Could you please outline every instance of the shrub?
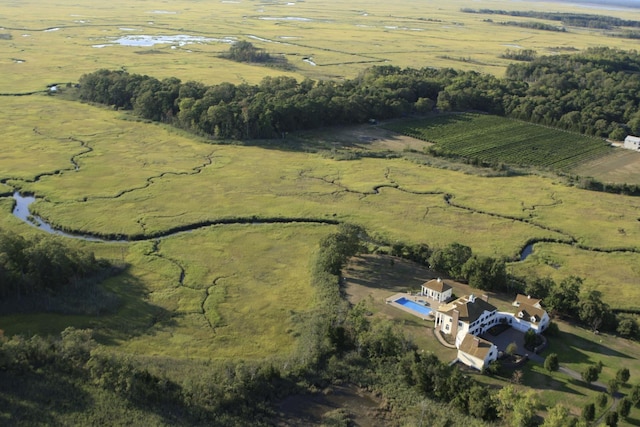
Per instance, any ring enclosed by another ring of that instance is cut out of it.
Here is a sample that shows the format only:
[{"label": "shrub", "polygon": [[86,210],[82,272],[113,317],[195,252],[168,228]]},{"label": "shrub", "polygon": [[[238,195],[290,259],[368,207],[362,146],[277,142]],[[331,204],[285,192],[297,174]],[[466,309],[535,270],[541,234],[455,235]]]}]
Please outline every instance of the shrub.
[{"label": "shrub", "polygon": [[630,373],[628,368],[620,368],[616,373],[616,380],[623,384],[627,383],[630,377]]},{"label": "shrub", "polygon": [[548,356],[547,357],[544,362],[544,366],[547,371],[552,372],[557,371],[559,368],[559,362],[557,353],[553,353]]},{"label": "shrub", "polygon": [[595,406],[593,403],[589,403],[583,407],[582,413],[582,417],[586,422],[593,421],[595,418],[595,413],[596,411]]}]

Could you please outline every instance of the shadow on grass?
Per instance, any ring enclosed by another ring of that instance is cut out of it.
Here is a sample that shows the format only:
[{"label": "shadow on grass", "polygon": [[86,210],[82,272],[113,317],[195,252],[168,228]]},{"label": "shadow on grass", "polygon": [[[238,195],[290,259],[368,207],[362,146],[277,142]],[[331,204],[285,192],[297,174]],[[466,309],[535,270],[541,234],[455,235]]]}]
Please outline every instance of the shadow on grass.
[{"label": "shadow on grass", "polygon": [[635,426],[640,426],[640,419],[628,417],[624,419],[627,424]]},{"label": "shadow on grass", "polygon": [[561,361],[571,361],[571,363],[583,364],[586,363],[595,363],[586,352],[590,352],[607,356],[617,357],[630,359],[634,359],[635,357],[625,354],[606,346],[600,344],[594,341],[583,338],[573,333],[564,331],[557,337],[549,337],[549,350],[561,355]]},{"label": "shadow on grass", "polygon": [[23,372],[19,373],[9,371],[0,373],[0,417],[3,421],[3,425],[36,425],[45,422],[52,425],[57,425],[60,421],[55,418],[66,414],[79,413],[89,410],[94,404],[94,398],[79,386],[58,373],[54,374],[48,372],[40,373]]},{"label": "shadow on grass", "polygon": [[425,282],[436,277],[436,273],[407,260],[389,256],[361,256],[352,258],[345,272],[349,282],[372,289],[382,289],[391,291],[396,291],[419,290],[421,285]]},{"label": "shadow on grass", "polygon": [[[68,298],[63,297],[50,300],[59,304],[48,307],[41,306],[41,301],[37,303],[24,302],[22,307],[14,310],[0,311],[0,329],[4,329],[6,335],[57,335],[68,327],[94,329],[94,339],[103,344],[114,344],[118,341],[149,333],[153,326],[160,323],[164,326],[171,327],[174,323],[170,311],[149,303],[145,286],[140,280],[131,274],[128,268],[124,268],[119,274],[107,278],[99,284],[93,284],[91,289],[81,291],[79,295],[84,295],[91,300],[79,302],[78,295],[73,295]],[[75,303],[87,305],[82,309],[66,311],[67,306]],[[108,300],[106,305],[102,299]]]},{"label": "shadow on grass", "polygon": [[160,323],[164,328],[174,326],[175,322],[170,311],[148,302],[147,291],[143,283],[126,269],[121,274],[106,281],[103,286],[118,297],[120,303],[118,309],[113,313],[103,317],[95,319],[93,323],[97,329],[95,335],[96,340],[103,344],[113,344],[117,341],[151,333],[150,329]]}]

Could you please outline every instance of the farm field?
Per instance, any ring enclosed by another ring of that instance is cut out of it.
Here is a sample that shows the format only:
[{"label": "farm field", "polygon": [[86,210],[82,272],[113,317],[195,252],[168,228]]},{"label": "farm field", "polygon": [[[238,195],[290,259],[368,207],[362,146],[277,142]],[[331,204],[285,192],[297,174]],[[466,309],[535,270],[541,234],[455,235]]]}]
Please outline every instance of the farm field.
[{"label": "farm field", "polygon": [[[158,78],[172,77],[212,84],[226,81],[256,83],[266,76],[288,74],[298,78],[353,78],[364,68],[378,64],[390,64],[405,67],[448,67],[502,75],[510,61],[499,57],[508,49],[534,49],[542,55],[606,45],[627,49],[638,49],[640,41],[606,36],[599,30],[572,28],[562,33],[499,25],[493,22],[486,22],[487,15],[463,13],[459,10],[470,5],[465,1],[396,1],[391,14],[387,3],[358,0],[346,3],[334,0],[322,1],[256,3],[247,1],[202,3],[189,0],[133,2],[118,0],[102,5],[66,0],[3,1],[0,5],[0,34],[8,35],[0,40],[0,93],[15,93],[43,90],[47,84],[76,82],[81,75],[100,68],[123,69],[133,73],[153,75]],[[227,61],[218,57],[235,40],[246,40],[274,54],[282,54],[294,68],[291,72]],[[528,2],[525,9],[548,11],[595,11],[564,3]],[[611,8],[605,14],[628,19],[638,19],[640,11]],[[511,1],[483,1],[482,8],[501,9],[517,8]]]},{"label": "farm field", "polygon": [[516,165],[526,165],[555,170],[569,170],[592,159],[599,159],[612,150],[607,143],[599,139],[506,118],[496,116],[464,113],[460,114],[441,115],[420,120],[401,122],[387,127],[403,134],[434,143],[431,149],[439,155],[458,156],[464,158],[492,164],[506,163]]}]

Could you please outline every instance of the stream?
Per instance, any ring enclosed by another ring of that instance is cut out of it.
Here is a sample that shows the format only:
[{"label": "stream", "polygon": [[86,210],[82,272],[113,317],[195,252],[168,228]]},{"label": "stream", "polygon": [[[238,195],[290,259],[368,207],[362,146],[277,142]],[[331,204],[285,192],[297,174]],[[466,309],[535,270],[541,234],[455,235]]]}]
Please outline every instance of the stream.
[{"label": "stream", "polygon": [[68,233],[54,228],[39,217],[31,214],[29,207],[36,199],[34,196],[28,196],[22,195],[18,192],[14,192],[12,196],[16,203],[12,212],[14,216],[20,219],[28,224],[48,233],[69,238],[72,238],[96,242],[116,242],[120,243],[125,242],[122,240],[113,240],[101,239],[94,236],[79,234]]},{"label": "stream", "polygon": [[[112,239],[100,238],[86,234],[65,232],[61,230],[56,229],[39,217],[30,213],[29,206],[36,200],[36,196],[27,195],[23,195],[16,191],[12,196],[16,203],[12,213],[16,217],[30,225],[36,227],[45,232],[64,237],[96,242],[117,243],[127,242],[127,240],[119,239]],[[533,247],[535,242],[526,245],[520,253],[519,260],[523,261],[533,253]],[[155,238],[150,236],[150,239]],[[176,233],[166,234],[168,235]]]}]

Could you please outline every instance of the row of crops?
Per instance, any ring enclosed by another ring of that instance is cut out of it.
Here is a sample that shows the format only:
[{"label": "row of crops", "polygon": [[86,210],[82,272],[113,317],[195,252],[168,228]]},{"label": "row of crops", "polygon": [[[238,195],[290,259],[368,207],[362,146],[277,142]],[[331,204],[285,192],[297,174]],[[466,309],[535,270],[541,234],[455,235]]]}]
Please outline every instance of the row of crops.
[{"label": "row of crops", "polygon": [[429,118],[390,124],[386,128],[406,135],[434,143],[430,150],[437,155],[456,156],[489,164],[503,163],[526,166],[532,166],[562,170],[568,170],[589,160],[600,157],[610,152],[610,147],[605,141],[543,126],[497,116],[469,113],[440,115]]}]

